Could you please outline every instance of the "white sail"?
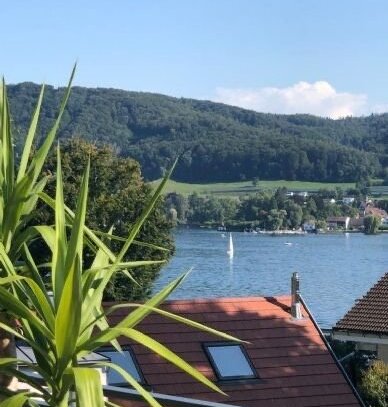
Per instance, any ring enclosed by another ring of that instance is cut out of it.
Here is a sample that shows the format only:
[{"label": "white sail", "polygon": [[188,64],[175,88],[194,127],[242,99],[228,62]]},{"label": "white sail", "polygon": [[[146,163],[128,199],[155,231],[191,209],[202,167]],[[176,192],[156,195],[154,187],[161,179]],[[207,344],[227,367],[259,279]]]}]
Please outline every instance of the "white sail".
[{"label": "white sail", "polygon": [[227,252],[227,253],[231,259],[232,257],[233,259],[234,253],[234,249],[232,235],[230,232],[229,237],[229,248]]}]

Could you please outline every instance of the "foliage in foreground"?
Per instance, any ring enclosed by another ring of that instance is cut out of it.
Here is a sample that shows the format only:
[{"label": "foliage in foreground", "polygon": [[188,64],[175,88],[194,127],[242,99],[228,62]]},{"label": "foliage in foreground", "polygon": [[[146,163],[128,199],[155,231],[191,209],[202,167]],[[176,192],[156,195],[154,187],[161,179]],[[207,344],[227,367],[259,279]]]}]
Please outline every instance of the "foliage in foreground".
[{"label": "foliage in foreground", "polygon": [[[136,382],[134,378],[117,365],[110,363],[100,363],[87,367],[79,366],[78,359],[108,342],[119,349],[116,337],[125,336],[149,348],[214,390],[220,391],[214,384],[168,349],[148,336],[137,330],[135,326],[152,311],[230,340],[235,338],[156,308],[185,277],[180,277],[143,305],[130,303],[114,306],[107,310],[102,309],[103,293],[112,276],[120,272],[133,279],[130,271],[135,267],[159,263],[154,260],[125,261],[125,255],[134,243],[137,235],[156,203],[167,178],[163,181],[142,211],[125,239],[119,239],[108,233],[98,235],[85,225],[90,164],[88,164],[82,180],[75,212],[65,206],[60,155],[58,150],[56,189],[55,199],[43,192],[48,177],[41,177],[41,172],[45,159],[54,139],[70,90],[70,85],[65,94],[57,120],[39,150],[30,158],[30,153],[36,131],[43,94],[42,89],[26,140],[18,170],[16,168],[10,117],[4,84],[0,93],[0,140],[1,144],[0,169],[0,307],[11,321],[1,319],[0,329],[9,335],[10,344],[15,337],[31,347],[38,365],[21,362],[37,373],[40,377],[32,376],[18,369],[20,361],[5,352],[1,342],[0,374],[10,377],[15,377],[31,386],[31,391],[17,392],[3,385],[0,389],[0,393],[8,398],[0,403],[0,407],[37,406],[36,398],[42,398],[52,407],[63,407],[74,401],[78,407],[97,407],[114,404],[104,400],[100,378],[96,368],[107,367],[115,370],[153,406],[161,406],[156,400]],[[54,225],[45,224],[30,226],[32,214],[39,197],[56,212]],[[29,250],[29,244],[39,236],[45,241],[51,252],[51,262],[44,264],[37,263]],[[114,327],[108,326],[107,315],[119,307],[127,307],[129,312],[126,318]],[[41,268],[48,268],[50,272],[49,288],[42,279]],[[93,255],[88,268],[84,268],[83,256],[86,250]],[[117,252],[112,251],[110,245],[113,240],[123,242]]]},{"label": "foliage in foreground", "polygon": [[[12,135],[12,124],[7,95],[4,79],[0,87],[0,246],[1,258],[5,259],[9,264],[16,265],[22,262],[28,262],[29,255],[28,246],[33,239],[37,232],[32,228],[28,228],[38,199],[38,195],[44,188],[47,182],[47,177],[42,177],[41,172],[44,162],[55,138],[70,92],[70,88],[74,73],[74,68],[67,88],[64,92],[59,112],[40,147],[30,160],[30,154],[35,137],[44,93],[44,85],[41,89],[36,106],[32,115],[25,139],[24,147],[20,152],[20,158],[17,164],[14,146],[14,139]],[[14,338],[12,334],[0,329],[0,357],[14,356],[16,351]],[[0,315],[0,320],[13,326],[13,316],[8,313],[6,307],[2,307],[2,311]],[[10,386],[10,378],[0,374],[0,386],[5,387]],[[4,278],[7,274],[4,267],[0,267],[0,277]]]},{"label": "foliage in foreground", "polygon": [[[89,227],[94,230],[107,232],[113,224],[115,236],[126,236],[140,214],[151,194],[151,188],[142,178],[139,164],[132,159],[119,157],[110,146],[98,146],[79,138],[72,138],[61,144],[61,155],[63,178],[64,199],[69,208],[75,208],[85,164],[85,157],[89,156],[91,161],[87,210],[87,222]],[[152,245],[133,245],[130,251],[124,256],[126,261],[142,258],[150,260],[168,260],[173,252],[173,246],[171,234],[172,223],[167,220],[164,211],[163,199],[160,199],[140,230],[137,239]],[[136,301],[143,300],[149,297],[152,285],[163,264],[156,264],[137,268],[132,273],[138,284],[128,284],[127,278],[120,273],[113,275],[104,294],[104,299],[119,301],[126,300]],[[37,217],[39,223],[52,224],[54,220],[52,211],[46,206],[40,206]],[[48,156],[43,171],[48,174],[56,174],[57,155],[53,152]],[[51,196],[55,195],[55,176],[50,176],[44,192]],[[42,244],[34,244],[32,252],[38,256],[44,251]],[[166,250],[156,250],[154,246],[162,247]],[[117,250],[120,244],[112,244]]]},{"label": "foliage in foreground", "polygon": [[[125,255],[159,196],[163,183],[159,187],[133,227],[118,254],[114,254],[85,224],[89,173],[89,164],[83,178],[75,214],[63,203],[63,190],[61,166],[58,154],[56,199],[52,199],[44,193],[40,194],[43,200],[55,209],[55,226],[39,226],[38,230],[52,251],[50,270],[52,293],[50,297],[39,275],[38,267],[30,255],[27,263],[19,269],[13,265],[5,252],[0,250],[0,260],[5,276],[0,279],[0,306],[6,309],[20,321],[20,329],[16,330],[0,322],[0,327],[27,343],[34,351],[39,366],[29,365],[43,378],[45,386],[37,380],[16,369],[17,360],[13,358],[0,359],[0,369],[3,373],[16,376],[19,380],[30,384],[35,391],[25,394],[26,399],[40,394],[50,406],[67,406],[71,399],[71,392],[75,390],[77,406],[105,406],[100,378],[96,368],[108,367],[115,370],[153,406],[159,406],[158,402],[125,371],[114,363],[100,362],[87,367],[79,367],[78,359],[108,343],[118,344],[114,341],[120,336],[125,336],[145,346],[176,365],[212,389],[219,390],[213,383],[161,344],[136,329],[137,324],[153,311],[212,333],[217,331],[156,308],[185,277],[180,277],[142,306],[131,303],[116,305],[106,310],[102,309],[103,291],[114,273],[125,272],[131,280],[130,270],[134,267],[153,264],[158,261],[123,261]],[[107,316],[117,308],[128,308],[128,316],[115,326],[108,326]],[[96,254],[90,268],[83,270],[83,255],[86,244]],[[68,239],[66,228],[71,223],[71,233]],[[234,338],[224,334],[218,334],[230,340]],[[108,233],[107,240],[112,238]]]},{"label": "foliage in foreground", "polygon": [[369,405],[375,407],[388,407],[388,365],[381,361],[377,361],[372,364],[372,366],[363,374],[360,387],[364,401]]}]

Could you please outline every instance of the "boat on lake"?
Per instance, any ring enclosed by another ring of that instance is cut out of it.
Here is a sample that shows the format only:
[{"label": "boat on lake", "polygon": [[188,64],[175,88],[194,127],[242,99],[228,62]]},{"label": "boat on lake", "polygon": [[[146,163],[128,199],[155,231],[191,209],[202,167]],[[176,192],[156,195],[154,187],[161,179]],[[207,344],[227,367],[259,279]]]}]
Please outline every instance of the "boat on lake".
[{"label": "boat on lake", "polygon": [[230,259],[232,259],[234,256],[234,248],[232,236],[232,233],[230,233],[229,236],[229,247],[227,251],[227,255],[228,254]]}]

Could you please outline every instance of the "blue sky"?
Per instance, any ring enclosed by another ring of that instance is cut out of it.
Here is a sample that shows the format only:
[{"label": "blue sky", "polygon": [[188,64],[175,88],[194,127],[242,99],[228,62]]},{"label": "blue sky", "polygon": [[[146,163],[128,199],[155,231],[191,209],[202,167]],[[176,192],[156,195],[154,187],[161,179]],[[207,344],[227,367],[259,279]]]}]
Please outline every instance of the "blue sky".
[{"label": "blue sky", "polygon": [[4,74],[8,83],[25,81],[46,82],[57,86],[65,83],[74,61],[78,59],[76,85],[107,87],[156,92],[172,95],[215,100],[259,110],[284,113],[307,112],[334,117],[388,111],[388,5],[387,1],[333,0],[137,0],[84,0],[80,1],[15,0],[2,2],[2,21],[0,33],[2,39],[0,73]]}]

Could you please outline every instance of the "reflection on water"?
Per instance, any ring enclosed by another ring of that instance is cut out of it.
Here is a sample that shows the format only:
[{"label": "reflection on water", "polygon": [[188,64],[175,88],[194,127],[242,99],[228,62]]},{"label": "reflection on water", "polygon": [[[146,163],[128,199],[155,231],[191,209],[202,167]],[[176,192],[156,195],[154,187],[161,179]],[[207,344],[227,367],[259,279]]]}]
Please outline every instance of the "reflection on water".
[{"label": "reflection on water", "polygon": [[230,258],[229,261],[229,269],[230,273],[233,273],[233,258]]},{"label": "reflection on water", "polygon": [[353,304],[384,272],[388,271],[388,235],[368,236],[361,234],[319,235],[276,237],[233,232],[234,258],[230,260],[227,254],[228,246],[228,239],[222,238],[219,232],[204,230],[187,230],[176,231],[176,254],[169,264],[164,268],[155,284],[155,291],[180,274],[192,267],[193,271],[181,287],[174,292],[171,298],[183,298],[255,295],[259,296],[285,294],[289,293],[291,273],[298,270],[301,278],[301,291],[317,320],[324,327],[331,327]]}]

